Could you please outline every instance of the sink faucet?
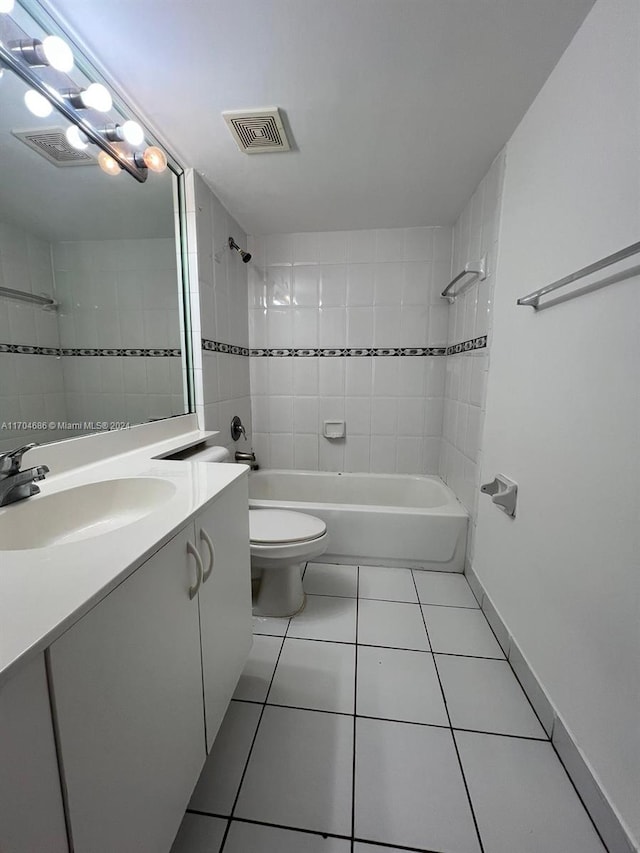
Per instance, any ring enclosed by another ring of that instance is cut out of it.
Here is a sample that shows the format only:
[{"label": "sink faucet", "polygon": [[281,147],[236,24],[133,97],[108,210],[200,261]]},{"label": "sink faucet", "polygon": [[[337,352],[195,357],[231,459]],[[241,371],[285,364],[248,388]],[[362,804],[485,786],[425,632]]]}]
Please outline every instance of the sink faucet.
[{"label": "sink faucet", "polygon": [[0,507],[27,498],[40,492],[39,488],[34,482],[44,479],[50,469],[45,465],[37,466],[30,469],[20,470],[23,456],[27,451],[37,446],[37,443],[31,443],[14,450],[0,454]]}]

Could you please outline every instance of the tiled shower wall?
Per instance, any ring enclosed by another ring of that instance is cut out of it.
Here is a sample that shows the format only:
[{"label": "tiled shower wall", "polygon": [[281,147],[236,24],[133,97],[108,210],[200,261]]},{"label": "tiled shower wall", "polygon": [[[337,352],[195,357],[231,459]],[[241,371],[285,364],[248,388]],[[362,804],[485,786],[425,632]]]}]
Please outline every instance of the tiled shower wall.
[{"label": "tiled shower wall", "polygon": [[[14,448],[27,439],[41,442],[54,440],[64,436],[55,431],[45,432],[12,428],[10,422],[44,422],[65,420],[66,407],[61,359],[54,355],[35,354],[31,352],[13,353],[7,350],[14,346],[59,349],[60,342],[56,312],[44,311],[40,306],[0,296],[0,452]],[[48,242],[12,224],[0,222],[0,286],[37,294],[54,296],[54,284],[51,260],[51,248]]]},{"label": "tiled shower wall", "polygon": [[[251,238],[249,246],[254,258],[249,265],[249,301],[254,448],[263,467],[372,472],[438,473],[442,426],[445,361],[443,354],[408,354],[407,349],[443,348],[447,340],[447,307],[439,294],[449,279],[451,252],[451,230],[446,228],[411,228],[362,231],[285,234]],[[323,437],[323,420],[346,420],[346,439],[332,440]]]},{"label": "tiled shower wall", "polygon": [[63,349],[86,350],[155,350],[157,355],[66,355],[62,357],[65,384],[67,420],[72,422],[93,421],[116,421],[136,423],[183,413],[185,409],[180,352],[179,299],[175,240],[171,238],[63,242],[52,245],[56,295],[59,302],[60,345]]},{"label": "tiled shower wall", "polygon": [[[196,405],[200,423],[204,429],[221,431],[215,443],[227,446],[231,453],[237,450],[249,450],[251,446],[251,413],[248,347],[247,267],[238,254],[229,250],[228,239],[231,235],[241,247],[246,245],[246,235],[198,174],[189,169],[186,176],[186,193],[192,335]],[[239,415],[246,430],[247,438],[233,443],[230,434],[230,423],[233,415]]]},{"label": "tiled shower wall", "polygon": [[496,159],[462,212],[453,230],[452,277],[462,270],[467,263],[486,257],[487,278],[483,281],[470,277],[468,285],[449,307],[448,344],[453,344],[487,335],[487,348],[447,355],[441,455],[439,469],[440,476],[452,489],[471,514],[467,547],[467,561],[472,562],[480,482],[481,443],[484,420],[486,379],[489,363],[493,293],[498,244],[498,234],[505,159],[503,151]]}]

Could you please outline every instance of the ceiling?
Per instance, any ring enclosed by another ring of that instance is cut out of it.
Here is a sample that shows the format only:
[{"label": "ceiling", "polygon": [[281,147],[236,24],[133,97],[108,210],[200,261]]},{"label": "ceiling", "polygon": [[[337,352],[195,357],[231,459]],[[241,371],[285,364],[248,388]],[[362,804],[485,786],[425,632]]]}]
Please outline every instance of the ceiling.
[{"label": "ceiling", "polygon": [[[534,98],[592,5],[591,0],[295,0],[112,0],[42,0],[59,15],[185,165],[195,167],[249,234],[451,224]],[[222,110],[259,108],[279,105],[291,130],[295,151],[250,156],[239,152],[221,116]]]}]

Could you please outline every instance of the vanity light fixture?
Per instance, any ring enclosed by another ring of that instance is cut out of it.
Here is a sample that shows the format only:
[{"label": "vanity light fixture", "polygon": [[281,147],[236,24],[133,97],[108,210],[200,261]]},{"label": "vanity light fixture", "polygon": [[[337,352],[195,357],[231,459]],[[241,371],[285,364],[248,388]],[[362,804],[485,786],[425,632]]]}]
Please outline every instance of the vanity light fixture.
[{"label": "vanity light fixture", "polygon": [[124,139],[131,145],[135,147],[141,146],[144,142],[144,133],[143,129],[138,122],[131,120],[126,120],[122,126],[122,132]]},{"label": "vanity light fixture", "polygon": [[[2,17],[0,45],[0,75],[7,67],[30,87],[25,96],[25,103],[30,111],[40,118],[51,114],[54,108],[72,125],[66,132],[66,139],[72,147],[82,151],[92,143],[99,149],[98,162],[105,174],[115,175],[124,170],[141,183],[146,182],[149,171],[162,172],[167,166],[167,157],[161,149],[145,143],[145,131],[139,122],[126,118],[119,124],[111,117],[105,126],[94,126],[91,111],[110,113],[113,108],[113,97],[104,85],[96,82],[80,85],[66,74],[74,67],[73,51],[60,36],[47,36],[41,40],[30,37],[11,16]],[[0,0],[0,14],[12,12],[14,0]],[[46,66],[46,72],[38,71]]]},{"label": "vanity light fixture", "polygon": [[53,107],[49,101],[44,96],[32,89],[28,89],[24,96],[24,102],[26,106],[32,114],[40,118],[48,117],[53,111]]},{"label": "vanity light fixture", "polygon": [[69,90],[63,94],[72,105],[77,109],[93,109],[100,112],[109,112],[113,106],[112,96],[106,87],[98,83],[93,83],[83,90]]},{"label": "vanity light fixture", "polygon": [[134,162],[140,167],[145,166],[150,170],[159,173],[163,172],[167,167],[167,158],[163,151],[158,146],[150,146],[145,149],[142,155],[136,151],[134,155]]},{"label": "vanity light fixture", "polygon": [[88,137],[75,125],[71,125],[67,129],[65,134],[67,141],[74,149],[82,151],[88,148]]},{"label": "vanity light fixture", "polygon": [[121,171],[121,167],[114,158],[104,151],[100,151],[98,158],[98,163],[103,172],[111,176],[118,175]]},{"label": "vanity light fixture", "polygon": [[59,71],[67,73],[73,69],[74,63],[73,52],[63,39],[57,36],[48,36],[43,40],[36,39],[20,40],[10,45],[12,51],[20,55],[23,60],[30,66],[49,66]]},{"label": "vanity light fixture", "polygon": [[144,141],[144,132],[141,126],[136,122],[132,120],[127,120],[122,125],[116,124],[105,127],[103,131],[105,138],[112,142],[120,142],[125,141],[134,147],[138,147],[142,145]]}]

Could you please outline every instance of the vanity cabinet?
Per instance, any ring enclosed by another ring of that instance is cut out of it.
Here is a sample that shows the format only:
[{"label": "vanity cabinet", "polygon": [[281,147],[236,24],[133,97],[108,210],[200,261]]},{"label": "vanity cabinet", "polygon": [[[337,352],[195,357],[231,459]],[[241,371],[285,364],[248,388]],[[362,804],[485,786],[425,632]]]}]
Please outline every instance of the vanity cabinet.
[{"label": "vanity cabinet", "polygon": [[245,661],[251,642],[251,612],[247,477],[234,482],[192,522],[51,646],[49,651],[53,692],[74,853],[168,853]]},{"label": "vanity cabinet", "polygon": [[198,594],[200,613],[207,749],[210,751],[250,650],[252,640],[250,559],[247,480],[243,478],[230,486],[223,501],[216,502],[196,519],[196,539],[204,564],[204,579]]},{"label": "vanity cabinet", "polygon": [[67,838],[44,659],[42,653],[18,671],[0,690],[0,852],[5,853],[68,853]]}]

